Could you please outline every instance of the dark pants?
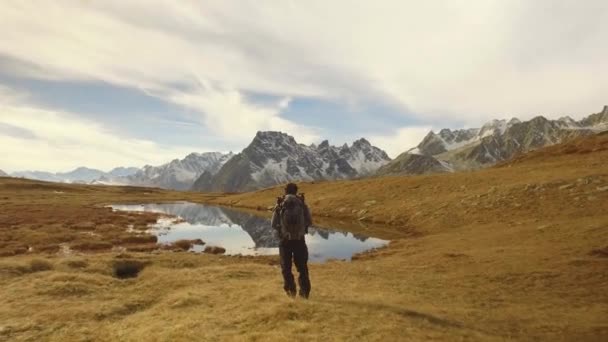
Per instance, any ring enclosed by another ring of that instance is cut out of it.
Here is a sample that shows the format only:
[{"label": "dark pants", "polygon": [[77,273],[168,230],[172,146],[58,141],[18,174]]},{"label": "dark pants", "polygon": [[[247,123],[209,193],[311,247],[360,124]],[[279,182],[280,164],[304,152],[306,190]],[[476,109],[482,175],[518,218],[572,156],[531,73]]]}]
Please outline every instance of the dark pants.
[{"label": "dark pants", "polygon": [[289,296],[296,296],[296,286],[292,270],[292,262],[294,263],[299,274],[298,282],[300,288],[299,295],[304,298],[308,298],[311,288],[307,264],[308,258],[308,250],[304,239],[300,240],[285,240],[281,241],[279,248],[282,272],[284,280],[284,289]]}]

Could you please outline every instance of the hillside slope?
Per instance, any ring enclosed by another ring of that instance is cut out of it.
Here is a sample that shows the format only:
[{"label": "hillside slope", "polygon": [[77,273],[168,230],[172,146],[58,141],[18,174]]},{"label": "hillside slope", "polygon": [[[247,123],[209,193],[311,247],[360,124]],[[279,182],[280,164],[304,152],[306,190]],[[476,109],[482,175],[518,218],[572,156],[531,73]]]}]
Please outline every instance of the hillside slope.
[{"label": "hillside slope", "polygon": [[[524,220],[582,215],[586,211],[607,209],[608,197],[608,152],[605,147],[608,141],[608,133],[580,138],[567,143],[546,148],[518,157],[507,167],[502,166],[470,172],[424,175],[413,177],[390,176],[352,181],[324,182],[300,182],[301,191],[305,192],[312,210],[318,215],[359,222],[388,224],[398,229],[413,227],[433,231],[475,222],[489,222],[502,219],[514,220],[514,216]],[[272,205],[276,196],[282,191],[280,186],[251,193],[233,195],[216,199],[214,203],[256,209]]]},{"label": "hillside slope", "polygon": [[[73,340],[117,341],[168,340],[256,340],[289,341],[298,340],[429,341],[608,341],[608,207],[608,166],[607,135],[598,135],[516,158],[512,163],[475,172],[407,177],[389,177],[352,181],[301,183],[316,222],[393,240],[388,248],[358,256],[353,262],[332,261],[325,264],[310,264],[313,291],[309,301],[291,300],[283,294],[277,257],[232,257],[170,252],[139,253],[135,250],[121,251],[134,237],[128,228],[143,229],[156,218],[152,215],[113,212],[103,206],[110,203],[132,203],[187,200],[259,209],[259,215],[270,216],[265,207],[272,205],[280,187],[236,195],[211,195],[129,187],[100,187],[36,182],[4,177],[0,182],[0,250],[22,254],[0,259],[0,340],[60,341]],[[114,272],[118,264],[142,269],[135,278],[118,280]],[[103,252],[77,251],[75,247],[96,248]],[[40,253],[38,244],[50,246]],[[28,252],[27,246],[34,244],[34,252]],[[71,253],[62,247],[74,247]],[[377,221],[391,224],[378,226]]]}]

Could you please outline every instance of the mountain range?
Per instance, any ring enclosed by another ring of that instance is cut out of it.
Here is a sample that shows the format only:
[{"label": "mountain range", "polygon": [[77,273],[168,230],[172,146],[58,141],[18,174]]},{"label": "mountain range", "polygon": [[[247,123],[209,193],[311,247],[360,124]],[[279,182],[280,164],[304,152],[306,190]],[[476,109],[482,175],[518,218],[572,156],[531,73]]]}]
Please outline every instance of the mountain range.
[{"label": "mountain range", "polygon": [[346,144],[340,147],[331,146],[327,140],[318,145],[313,144],[309,146],[297,143],[294,137],[280,132],[258,132],[249,146],[229,160],[216,174],[205,172],[195,182],[192,189],[198,191],[210,191],[233,192],[249,191],[291,181],[303,181],[350,179],[358,177],[373,175],[378,168],[390,162],[388,155],[382,150],[373,146],[363,138],[354,142],[350,147]]},{"label": "mountain range", "polygon": [[147,165],[133,174],[126,177],[115,178],[112,182],[138,186],[147,186],[178,190],[187,190],[191,188],[193,184],[203,173],[215,175],[226,162],[232,158],[234,154],[231,152],[226,154],[218,152],[210,152],[206,153],[192,153],[180,160],[176,159],[166,164],[159,166],[153,166]]},{"label": "mountain range", "polygon": [[128,176],[137,172],[139,170],[134,167],[124,168],[126,167],[119,167],[107,172],[95,169],[84,167],[80,167],[72,171],[63,173],[55,173],[40,171],[23,171],[10,173],[10,176],[20,178],[26,178],[53,182],[74,183],[91,183],[103,177],[112,178]]},{"label": "mountain range", "polygon": [[6,177],[9,175],[4,172],[4,171],[0,170],[0,177]]},{"label": "mountain range", "polygon": [[[472,170],[490,166],[519,154],[581,136],[594,134],[608,129],[608,105],[601,112],[590,115],[578,121],[566,116],[552,121],[540,115],[526,122],[515,118],[507,120],[493,120],[478,128],[458,129],[454,130],[446,128],[436,133],[431,130],[416,147],[403,153],[393,160],[383,151],[362,138],[349,145],[333,146],[326,140],[318,144],[306,145],[297,143],[294,137],[281,132],[258,132],[249,145],[239,154],[217,152],[195,153],[159,166],[147,165],[140,169],[119,167],[108,172],[82,167],[67,173],[53,173],[37,171],[13,172],[10,176],[57,182],[74,182],[95,184],[147,186],[178,190],[229,192],[249,191],[292,181],[316,181],[349,179],[374,176],[395,175],[409,175]],[[0,171],[0,176],[7,175]]]},{"label": "mountain range", "polygon": [[457,130],[443,129],[436,133],[431,130],[418,146],[403,153],[379,170],[377,175],[404,174],[419,174],[471,170],[489,166],[511,158],[516,155],[547,146],[563,142],[576,137],[598,133],[608,129],[608,105],[601,112],[590,115],[579,121],[573,119],[569,117],[563,117],[556,120],[550,120],[542,116],[538,116],[523,122],[516,118],[508,120],[494,120],[487,123],[480,128],[463,129]]}]

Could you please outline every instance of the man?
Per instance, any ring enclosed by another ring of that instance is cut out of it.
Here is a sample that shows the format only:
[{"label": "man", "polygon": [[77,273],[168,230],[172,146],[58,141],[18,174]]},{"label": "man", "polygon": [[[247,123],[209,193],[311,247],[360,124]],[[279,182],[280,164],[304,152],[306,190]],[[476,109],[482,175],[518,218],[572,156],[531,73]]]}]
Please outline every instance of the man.
[{"label": "man", "polygon": [[289,296],[295,297],[296,293],[296,286],[292,272],[292,260],[295,265],[299,275],[298,281],[299,285],[299,295],[306,300],[309,296],[311,288],[307,264],[308,258],[308,250],[305,240],[305,236],[312,221],[309,209],[305,203],[303,194],[298,196],[298,188],[296,184],[290,183],[285,188],[285,196],[279,198],[275,207],[271,223],[272,227],[277,231],[280,242],[279,248],[282,273],[284,280],[284,289]]}]

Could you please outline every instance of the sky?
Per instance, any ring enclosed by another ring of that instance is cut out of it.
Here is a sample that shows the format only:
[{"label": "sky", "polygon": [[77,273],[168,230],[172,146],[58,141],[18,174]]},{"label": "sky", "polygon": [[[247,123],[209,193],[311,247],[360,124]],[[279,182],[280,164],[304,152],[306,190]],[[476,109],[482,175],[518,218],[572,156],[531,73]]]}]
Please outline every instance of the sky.
[{"label": "sky", "polygon": [[185,1],[163,0],[66,0],[44,1],[2,0],[0,8],[0,169],[9,172],[24,170],[67,171],[82,165],[107,170],[117,166],[158,165],[194,152],[217,151],[241,151],[259,130],[278,130],[293,135],[299,143],[312,144],[326,139],[337,146],[364,137],[393,157],[415,145],[431,130],[480,126],[491,119],[571,116],[577,119],[600,110],[608,101],[608,0],[460,0],[446,1],[270,0],[266,1],[230,0]]}]

